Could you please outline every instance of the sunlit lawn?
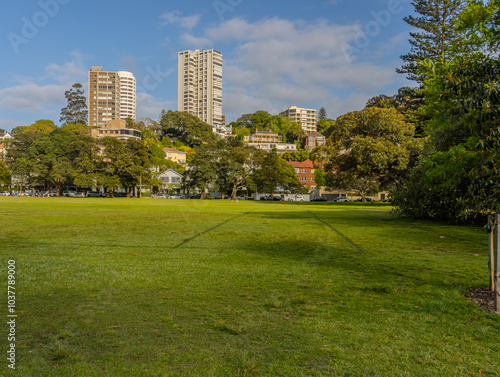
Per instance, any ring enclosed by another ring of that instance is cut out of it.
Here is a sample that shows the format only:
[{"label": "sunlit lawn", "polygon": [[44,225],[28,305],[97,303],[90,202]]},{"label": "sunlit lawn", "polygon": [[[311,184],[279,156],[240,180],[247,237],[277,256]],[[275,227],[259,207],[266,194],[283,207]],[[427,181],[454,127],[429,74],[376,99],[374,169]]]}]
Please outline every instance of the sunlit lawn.
[{"label": "sunlit lawn", "polygon": [[[327,204],[141,199],[71,198],[1,198],[0,202],[1,280],[6,287],[8,259],[17,261],[17,354],[15,375],[24,376],[445,376],[500,375],[500,316],[483,311],[463,297],[470,287],[487,287],[487,236],[482,228],[450,226],[395,217],[386,205]],[[3,358],[0,375],[8,375],[7,361]],[[7,316],[7,294],[5,289],[1,303]],[[7,336],[3,335],[1,344],[7,352]]]}]

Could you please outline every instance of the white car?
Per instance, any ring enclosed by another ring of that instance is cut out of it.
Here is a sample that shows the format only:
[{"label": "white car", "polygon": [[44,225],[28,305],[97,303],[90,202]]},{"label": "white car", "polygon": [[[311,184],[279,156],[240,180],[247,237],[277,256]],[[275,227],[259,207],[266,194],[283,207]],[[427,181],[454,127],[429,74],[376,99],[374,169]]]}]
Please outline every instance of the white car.
[{"label": "white car", "polygon": [[10,196],[10,192],[0,192],[0,196]]},{"label": "white car", "polygon": [[168,195],[168,199],[180,199],[184,196],[181,194],[173,194],[169,196]]},{"label": "white car", "polygon": [[350,202],[350,199],[347,197],[341,197],[337,199],[336,198],[336,202]]},{"label": "white car", "polygon": [[305,198],[301,196],[292,196],[294,197],[289,197],[288,201],[294,201],[301,202],[305,202]]}]

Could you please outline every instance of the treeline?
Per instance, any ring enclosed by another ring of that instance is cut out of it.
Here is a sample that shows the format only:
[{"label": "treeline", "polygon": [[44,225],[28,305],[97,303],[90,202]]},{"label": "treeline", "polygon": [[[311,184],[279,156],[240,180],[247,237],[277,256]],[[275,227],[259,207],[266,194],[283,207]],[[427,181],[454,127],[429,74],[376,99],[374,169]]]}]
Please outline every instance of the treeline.
[{"label": "treeline", "polygon": [[[301,194],[304,190],[293,169],[280,155],[245,146],[243,141],[237,138],[222,139],[213,134],[211,126],[189,114],[171,111],[163,111],[158,122],[149,119],[144,122],[127,121],[129,127],[141,130],[142,138],[124,140],[108,137],[96,139],[90,136],[89,128],[84,124],[66,124],[59,128],[51,120],[40,120],[27,127],[17,127],[12,132],[13,138],[8,142],[6,163],[0,163],[0,174],[5,184],[11,184],[11,176],[18,188],[47,186],[54,187],[59,196],[68,183],[84,188],[106,188],[110,197],[117,188],[125,189],[129,197],[139,184],[160,187],[164,184],[154,176],[158,172],[172,167],[184,174],[184,189],[216,190],[232,196],[242,188],[255,191],[273,192],[278,188]],[[175,147],[188,153],[188,168],[165,159],[164,147]]]}]

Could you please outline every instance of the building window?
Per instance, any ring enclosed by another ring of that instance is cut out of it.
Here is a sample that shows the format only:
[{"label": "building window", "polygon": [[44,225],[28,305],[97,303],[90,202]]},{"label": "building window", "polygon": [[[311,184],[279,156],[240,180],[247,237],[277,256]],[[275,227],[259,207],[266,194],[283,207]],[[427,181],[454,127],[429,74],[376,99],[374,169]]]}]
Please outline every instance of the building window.
[{"label": "building window", "polygon": [[300,171],[304,174],[308,173],[307,172],[307,169],[303,169]]},{"label": "building window", "polygon": [[307,177],[301,177],[301,181],[303,182],[307,182]]}]

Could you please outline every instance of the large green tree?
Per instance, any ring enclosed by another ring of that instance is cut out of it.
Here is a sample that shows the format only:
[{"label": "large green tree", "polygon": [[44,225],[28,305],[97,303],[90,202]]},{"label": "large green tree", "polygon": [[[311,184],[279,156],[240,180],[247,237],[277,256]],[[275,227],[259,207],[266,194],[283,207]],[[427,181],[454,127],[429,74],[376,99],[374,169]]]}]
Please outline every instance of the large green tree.
[{"label": "large green tree", "polygon": [[279,188],[284,190],[295,191],[302,186],[301,185],[296,174],[294,168],[283,159],[275,152],[268,152],[263,159],[260,168],[256,169],[252,179],[255,183],[258,190],[262,192],[270,192],[272,200],[274,197],[274,192]]},{"label": "large green tree", "polygon": [[74,124],[87,124],[87,118],[88,114],[86,100],[83,89],[81,84],[75,83],[70,90],[65,92],[65,96],[67,100],[67,106],[61,110],[61,114],[60,121],[65,124],[69,123]]},{"label": "large green tree", "polygon": [[62,194],[65,182],[74,177],[75,169],[74,160],[79,153],[75,148],[74,142],[78,136],[68,130],[56,129],[49,134],[38,139],[30,146],[28,153],[28,161],[32,168],[32,174],[39,181],[47,180],[53,183],[56,188],[58,196]]},{"label": "large green tree", "polygon": [[102,154],[97,163],[97,183],[108,188],[108,196],[113,197],[114,189],[121,188],[125,188],[128,196],[130,196],[133,189],[138,185],[140,181],[147,182],[151,177],[149,169],[151,166],[151,161],[146,146],[139,140],[133,139],[129,139],[125,141],[109,137],[105,137],[97,140],[102,150]]},{"label": "large green tree", "polygon": [[196,150],[192,158],[189,162],[189,166],[186,170],[185,181],[186,186],[193,189],[200,189],[202,192],[202,199],[206,198],[206,193],[214,184],[217,178],[217,163],[220,157],[220,150],[218,146],[214,141],[213,143],[200,145]]},{"label": "large green tree", "polygon": [[233,199],[236,197],[237,191],[243,188],[253,188],[254,184],[252,176],[255,171],[260,165],[264,151],[251,147],[247,147],[237,140],[230,140],[229,142],[225,142],[221,149],[219,158],[217,162],[217,175],[216,184],[223,193],[229,193]]},{"label": "large green tree", "polygon": [[[463,34],[470,45],[481,47],[478,51],[466,55],[458,54],[438,59],[428,59],[420,65],[420,73],[423,78],[423,92],[425,96],[425,104],[422,108],[428,119],[430,137],[419,165],[394,193],[395,203],[399,211],[415,217],[445,219],[449,221],[461,220],[472,214],[494,212],[499,209],[500,185],[499,167],[500,104],[498,88],[498,78],[500,74],[500,65],[498,61],[499,21],[499,1],[495,0],[486,4],[481,1],[471,1],[468,8],[457,18],[457,27]],[[429,205],[417,205],[415,197]],[[440,200],[436,201],[436,195]]]},{"label": "large green tree", "polygon": [[166,112],[162,110],[160,121],[159,123],[163,131],[163,135],[167,135],[174,141],[179,141],[192,147],[201,145],[201,144],[215,140],[215,135],[213,134],[212,127],[195,116],[186,112],[170,111]]},{"label": "large green tree", "polygon": [[317,155],[322,157],[326,174],[324,186],[355,192],[364,199],[369,194],[387,188],[398,176],[401,172],[408,168],[411,153],[417,148],[414,137],[414,126],[404,121],[403,115],[393,108],[384,108],[370,107],[360,111],[352,112],[340,117],[336,121],[331,134],[329,146],[319,151]]}]

